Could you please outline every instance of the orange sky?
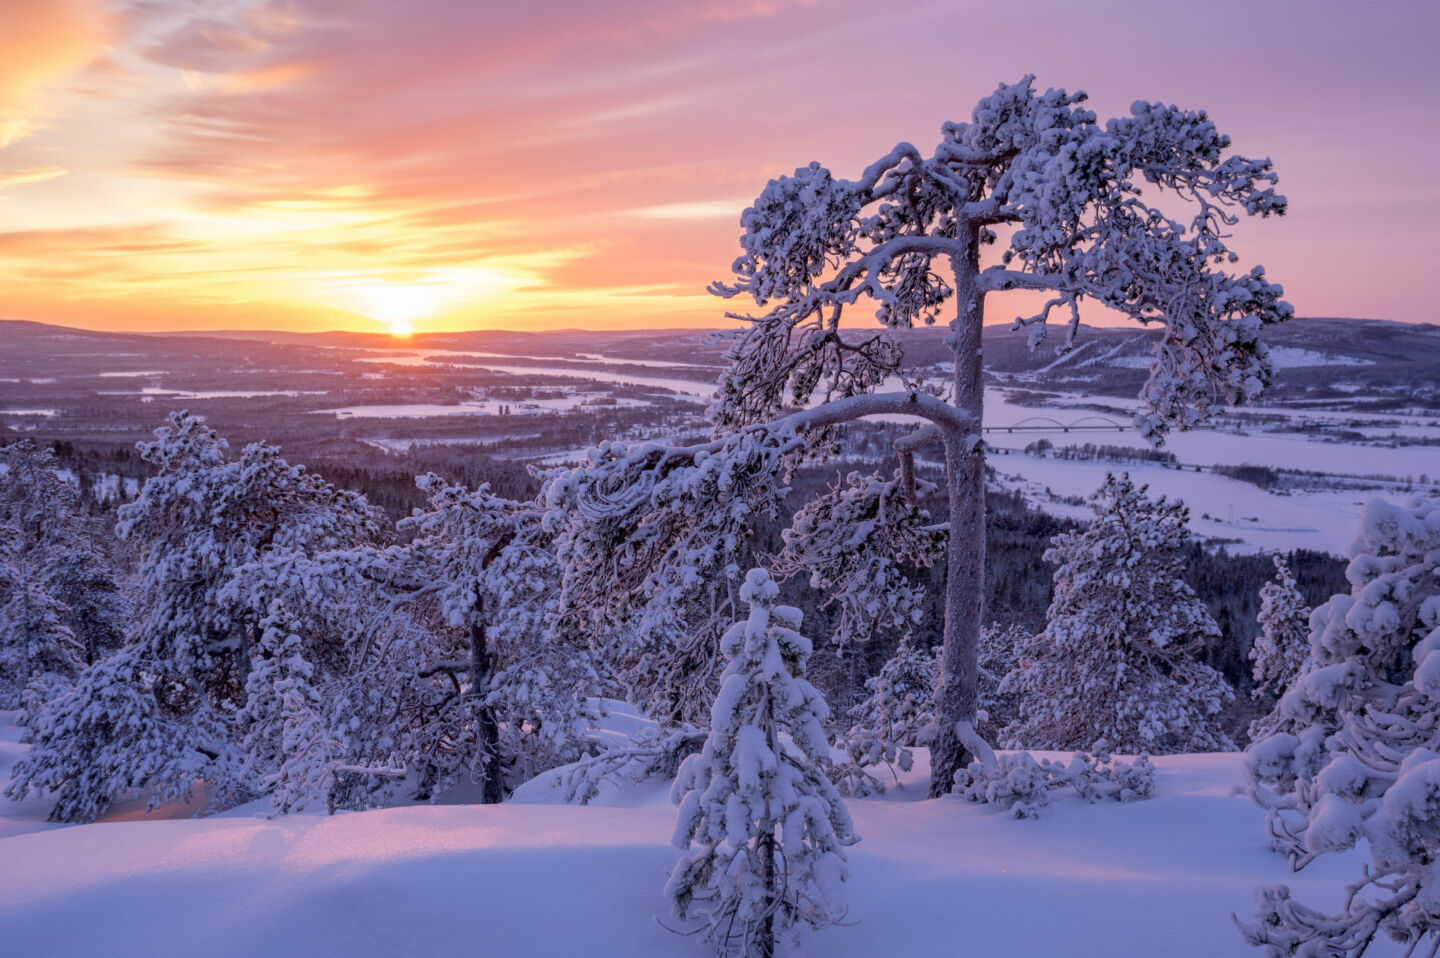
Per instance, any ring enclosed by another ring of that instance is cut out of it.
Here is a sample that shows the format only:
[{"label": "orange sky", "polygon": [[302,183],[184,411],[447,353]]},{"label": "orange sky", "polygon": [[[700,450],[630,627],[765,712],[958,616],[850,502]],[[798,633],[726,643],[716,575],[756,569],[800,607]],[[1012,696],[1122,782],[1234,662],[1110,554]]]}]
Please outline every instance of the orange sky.
[{"label": "orange sky", "polygon": [[[413,329],[720,326],[725,304],[703,293],[737,255],[738,214],[770,177],[815,159],[850,177],[902,138],[929,152],[945,119],[961,119],[997,82],[1035,71],[1039,84],[1088,89],[1102,118],[1143,97],[1209,109],[1243,153],[1273,156],[1293,210],[1284,220],[1241,225],[1234,245],[1283,284],[1300,313],[1432,321],[1440,284],[1433,234],[1440,198],[1432,163],[1440,143],[1440,72],[1432,48],[1440,21],[1433,2],[1210,2],[1200,5],[1035,0],[861,3],[854,0],[630,0],[516,3],[373,0],[0,0],[0,316],[110,329],[288,328]],[[1005,320],[1010,311],[994,302],[988,320]]]}]

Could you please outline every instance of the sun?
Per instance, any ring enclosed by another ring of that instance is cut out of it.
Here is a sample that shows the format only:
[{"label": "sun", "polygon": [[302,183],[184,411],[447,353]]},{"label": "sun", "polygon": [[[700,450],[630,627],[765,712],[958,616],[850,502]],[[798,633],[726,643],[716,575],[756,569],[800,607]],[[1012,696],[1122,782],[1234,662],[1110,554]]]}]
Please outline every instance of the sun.
[{"label": "sun", "polygon": [[352,294],[359,300],[364,314],[385,324],[390,334],[399,337],[410,336],[414,330],[414,321],[434,314],[438,306],[437,290],[427,286],[378,283],[351,287]]}]

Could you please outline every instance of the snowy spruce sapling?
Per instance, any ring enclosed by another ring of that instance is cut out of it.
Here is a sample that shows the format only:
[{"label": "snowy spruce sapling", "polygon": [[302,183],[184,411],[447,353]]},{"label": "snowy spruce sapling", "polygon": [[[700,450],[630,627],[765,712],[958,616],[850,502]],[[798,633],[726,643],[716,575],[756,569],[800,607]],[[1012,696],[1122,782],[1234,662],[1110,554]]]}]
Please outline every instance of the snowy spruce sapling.
[{"label": "snowy spruce sapling", "polygon": [[1274,580],[1265,584],[1260,590],[1261,608],[1257,617],[1260,629],[1250,652],[1256,686],[1253,696],[1279,695],[1287,688],[1300,669],[1309,650],[1309,621],[1311,610],[1307,607],[1288,564],[1281,555],[1273,557],[1276,573]]},{"label": "snowy spruce sapling", "polygon": [[1406,946],[1405,954],[1435,954],[1440,948],[1440,723],[1440,499],[1416,499],[1401,507],[1375,498],[1366,504],[1346,572],[1352,591],[1334,596],[1312,613],[1307,657],[1263,726],[1270,733],[1246,749],[1245,768],[1251,795],[1266,810],[1269,835],[1297,872],[1323,854],[1343,852],[1367,839],[1369,862],[1333,901],[1341,904],[1336,912],[1313,908],[1294,900],[1285,884],[1258,887],[1253,920],[1237,922],[1245,939],[1273,956],[1325,956],[1359,958],[1381,932]]},{"label": "snowy spruce sapling", "polygon": [[732,625],[721,640],[726,666],[703,750],[685,759],[672,788],[672,799],[679,803],[674,842],[686,851],[673,869],[665,890],[676,918],[698,924],[698,930],[723,955],[768,958],[793,945],[800,926],[820,927],[838,921],[845,913],[841,885],[848,872],[844,847],[857,841],[846,806],[827,776],[831,746],[823,726],[829,711],[822,697],[802,676],[812,643],[798,633],[801,615],[796,608],[774,605],[779,589],[766,571],[754,568],[740,588],[740,598],[751,606],[749,617]]}]

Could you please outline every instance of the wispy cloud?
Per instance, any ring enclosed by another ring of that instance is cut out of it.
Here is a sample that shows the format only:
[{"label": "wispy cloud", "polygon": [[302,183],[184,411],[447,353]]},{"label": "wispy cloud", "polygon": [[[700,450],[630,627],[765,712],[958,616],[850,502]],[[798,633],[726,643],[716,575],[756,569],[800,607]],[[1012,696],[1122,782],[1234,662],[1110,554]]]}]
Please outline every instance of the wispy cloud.
[{"label": "wispy cloud", "polygon": [[[1086,85],[1102,113],[1122,112],[1137,95],[1208,108],[1246,151],[1274,151],[1293,214],[1242,239],[1304,310],[1393,314],[1440,298],[1440,279],[1378,287],[1372,273],[1430,277],[1419,216],[1392,215],[1390,244],[1361,250],[1351,240],[1414,194],[1440,141],[1429,92],[1440,86],[1440,71],[1426,46],[1440,7],[1412,0],[1361,10],[1335,0],[1215,0],[1222,12],[1179,30],[1162,4],[1131,8],[1110,0],[1084,19],[1058,18],[1059,0],[1013,0],[1008,4],[778,0],[533,0],[524,4],[442,0],[108,0],[23,0],[0,0],[0,141],[6,214],[0,233],[7,297],[41,319],[76,311],[116,322],[205,325],[201,307],[232,326],[247,302],[260,317],[349,316],[369,289],[411,284],[437,293],[435,325],[716,325],[724,308],[702,291],[734,258],[739,215],[769,178],[815,159],[850,177],[899,139],[932,144],[942,121],[961,118],[997,82],[1044,63],[1043,83]],[[1288,41],[1259,60],[1232,41],[1237,18],[1257,35],[1283,33]],[[1353,194],[1355,169],[1367,169],[1368,208],[1334,212],[1333,198]],[[1188,53],[1215,65],[1199,74],[1167,68]],[[956,57],[955,37],[994,38]],[[1132,57],[1096,58],[1095,49],[1124,47]],[[1345,138],[1332,135],[1335,114],[1350,116]],[[21,190],[69,170],[60,184]]]},{"label": "wispy cloud", "polygon": [[43,113],[43,96],[50,87],[100,53],[108,33],[108,19],[99,0],[0,0],[0,86],[0,148],[6,147],[32,132]]},{"label": "wispy cloud", "polygon": [[68,172],[65,168],[58,166],[45,166],[11,171],[0,170],[0,190],[8,189],[50,181],[64,175]]},{"label": "wispy cloud", "polygon": [[740,213],[752,203],[752,198],[741,199],[688,201],[641,207],[630,211],[629,215],[643,219],[684,221],[689,220],[728,219],[738,223]]}]

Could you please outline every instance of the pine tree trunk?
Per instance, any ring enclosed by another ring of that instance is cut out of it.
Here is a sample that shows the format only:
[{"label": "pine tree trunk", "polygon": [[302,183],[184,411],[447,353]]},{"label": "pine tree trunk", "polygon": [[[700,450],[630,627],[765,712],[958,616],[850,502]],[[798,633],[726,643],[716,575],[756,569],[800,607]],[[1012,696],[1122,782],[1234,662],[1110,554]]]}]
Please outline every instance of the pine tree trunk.
[{"label": "pine tree trunk", "polygon": [[[953,437],[946,442],[946,471],[950,525],[948,542],[943,656],[936,696],[937,734],[931,748],[932,769],[929,793],[933,798],[951,791],[955,774],[967,765],[970,757],[956,730],[958,722],[975,723],[978,700],[979,636],[983,612],[985,561],[985,485],[983,448],[977,441],[972,449],[964,437]],[[955,357],[955,405],[972,416],[977,428],[983,414],[983,293],[978,290],[978,230],[969,228],[967,253],[955,258],[957,314],[947,341]]]},{"label": "pine tree trunk", "polygon": [[767,910],[754,941],[754,955],[758,958],[775,958],[775,911],[778,906],[775,869],[775,841],[773,833],[767,833],[760,835],[758,844],[763,863],[763,878],[767,896]]},{"label": "pine tree trunk", "polygon": [[240,700],[244,703],[248,698],[248,679],[253,669],[251,650],[259,645],[256,633],[256,627],[254,623],[247,623],[238,637],[238,643],[235,654],[235,662]]},{"label": "pine tree trunk", "polygon": [[[775,916],[784,890],[778,887],[775,865],[776,844],[774,831],[776,827],[771,808],[772,795],[766,793],[764,818],[757,844],[762,863],[762,873],[766,910],[754,943],[753,953],[758,958],[775,958]],[[774,755],[778,757],[782,754],[773,712],[773,702],[767,688],[760,716],[761,727],[766,730],[768,743]]]},{"label": "pine tree trunk", "polygon": [[20,631],[21,645],[21,669],[18,678],[18,688],[22,698],[24,692],[31,680],[33,669],[31,651],[31,618],[30,595],[28,579],[22,578],[19,586],[22,605],[22,615]]},{"label": "pine tree trunk", "polygon": [[483,602],[477,598],[475,619],[470,626],[471,680],[472,707],[474,711],[480,758],[480,769],[483,780],[481,800],[482,804],[499,804],[504,800],[500,764],[498,724],[493,708],[484,701],[492,663],[492,657],[489,650],[483,616]]}]

